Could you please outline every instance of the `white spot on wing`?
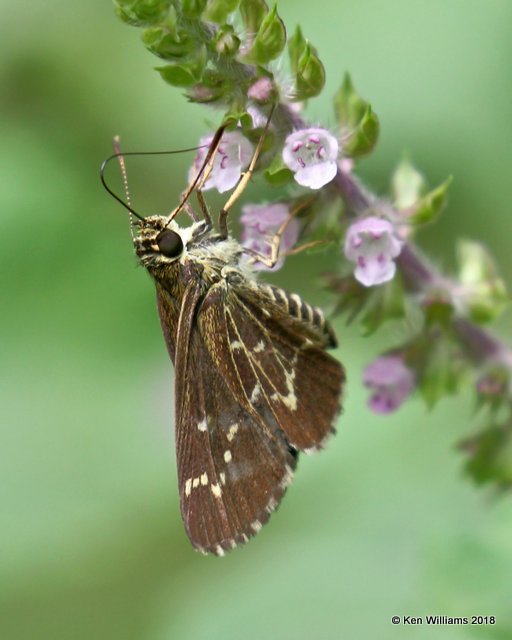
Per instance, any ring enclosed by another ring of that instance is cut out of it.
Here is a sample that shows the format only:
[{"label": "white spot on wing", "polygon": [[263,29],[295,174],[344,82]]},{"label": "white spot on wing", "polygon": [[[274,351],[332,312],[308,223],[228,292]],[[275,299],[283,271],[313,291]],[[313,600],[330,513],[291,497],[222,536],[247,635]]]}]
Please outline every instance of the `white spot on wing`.
[{"label": "white spot on wing", "polygon": [[202,474],[200,478],[201,485],[206,486],[208,483],[208,476],[206,472]]},{"label": "white spot on wing", "polygon": [[294,386],[293,382],[296,376],[295,368],[289,371],[283,368],[283,370],[285,377],[285,382],[288,394],[284,395],[279,393],[272,394],[271,399],[274,401],[281,400],[290,410],[295,411],[297,408],[297,397],[295,393]]},{"label": "white spot on wing", "polygon": [[212,492],[215,497],[220,498],[222,494],[222,491],[220,485],[216,483],[214,485],[213,482],[210,486]]},{"label": "white spot on wing", "polygon": [[222,485],[225,485],[226,481],[226,477],[224,472],[220,472],[219,476]]},{"label": "white spot on wing", "polygon": [[202,421],[197,424],[197,427],[199,431],[204,432],[207,430],[207,421],[205,417]]},{"label": "white spot on wing", "polygon": [[263,526],[259,520],[255,520],[252,524],[251,522],[251,527],[255,532],[259,532]]},{"label": "white spot on wing", "polygon": [[192,486],[192,479],[190,478],[186,480],[185,487],[185,495],[188,497],[190,495]]},{"label": "white spot on wing", "polygon": [[259,397],[261,393],[261,386],[257,383],[254,388],[251,395],[250,400],[250,401],[253,405]]},{"label": "white spot on wing", "polygon": [[263,340],[260,340],[256,346],[254,348],[254,353],[258,353],[262,352],[265,348],[265,342],[264,344]]},{"label": "white spot on wing", "polygon": [[271,497],[266,508],[267,513],[269,513],[269,514],[276,509],[278,503],[277,502],[273,497]]},{"label": "white spot on wing", "polygon": [[228,442],[231,442],[234,438],[238,430],[238,423],[235,423],[230,426],[226,437],[227,437]]},{"label": "white spot on wing", "polygon": [[193,488],[197,488],[199,485],[200,480],[199,477],[197,477],[193,479],[192,486]]},{"label": "white spot on wing", "polygon": [[232,459],[232,455],[230,450],[229,449],[224,452],[224,459],[226,463],[229,463]]},{"label": "white spot on wing", "polygon": [[233,350],[239,350],[243,348],[244,346],[242,342],[237,340],[235,340],[231,342],[230,345]]},{"label": "white spot on wing", "polygon": [[215,553],[219,556],[224,556],[225,552],[223,548],[219,545],[217,545],[215,549]]},{"label": "white spot on wing", "polygon": [[287,465],[285,466],[286,470],[285,474],[281,480],[280,485],[282,489],[284,489],[288,487],[291,483],[293,479],[293,470]]}]

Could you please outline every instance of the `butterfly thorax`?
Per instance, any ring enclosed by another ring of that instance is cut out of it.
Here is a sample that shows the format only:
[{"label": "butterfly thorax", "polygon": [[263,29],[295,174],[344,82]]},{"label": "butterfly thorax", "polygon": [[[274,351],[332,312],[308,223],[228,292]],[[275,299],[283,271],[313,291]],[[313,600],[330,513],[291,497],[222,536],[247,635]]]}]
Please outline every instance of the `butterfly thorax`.
[{"label": "butterfly thorax", "polygon": [[225,271],[239,271],[242,278],[255,277],[250,267],[241,261],[243,250],[240,244],[232,238],[223,238],[214,230],[210,228],[203,222],[198,222],[188,227],[181,228],[174,222],[163,216],[152,216],[145,219],[134,238],[134,246],[140,262],[149,272],[156,281],[165,282],[167,290],[172,289],[175,296],[180,298],[190,278],[200,278],[207,289],[224,278]]}]

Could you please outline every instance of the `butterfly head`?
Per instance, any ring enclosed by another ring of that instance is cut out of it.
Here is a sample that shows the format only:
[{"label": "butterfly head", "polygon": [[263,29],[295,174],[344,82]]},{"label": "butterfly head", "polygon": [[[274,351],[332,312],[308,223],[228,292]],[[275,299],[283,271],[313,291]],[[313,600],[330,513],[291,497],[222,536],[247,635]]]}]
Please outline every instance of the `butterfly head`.
[{"label": "butterfly head", "polygon": [[137,229],[134,238],[135,250],[142,264],[148,268],[169,265],[178,261],[185,256],[190,245],[209,230],[204,222],[198,222],[189,227],[182,228],[174,221],[170,221],[166,216],[149,216],[144,219]]}]

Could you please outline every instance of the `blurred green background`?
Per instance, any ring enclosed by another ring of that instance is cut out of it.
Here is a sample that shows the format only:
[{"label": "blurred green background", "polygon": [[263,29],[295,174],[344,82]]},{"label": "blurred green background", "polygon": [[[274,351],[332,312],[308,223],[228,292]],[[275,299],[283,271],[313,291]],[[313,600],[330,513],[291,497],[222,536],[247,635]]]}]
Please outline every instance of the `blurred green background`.
[{"label": "blurred green background", "polygon": [[[2,206],[1,258],[1,419],[0,635],[1,639],[216,640],[285,640],[357,638],[512,638],[510,602],[512,567],[512,497],[499,499],[467,482],[454,443],[477,428],[469,392],[442,402],[431,415],[417,399],[388,419],[369,414],[360,378],[362,368],[381,349],[400,339],[400,328],[390,328],[370,340],[336,322],[350,381],[338,434],[323,454],[302,459],[294,485],[267,527],[249,545],[220,560],[193,553],[179,517],[172,425],[171,366],[161,337],[151,281],[135,264],[125,212],[100,187],[97,168],[118,133],[126,149],[170,149],[193,145],[221,115],[187,104],[178,91],[165,85],[151,68],[158,63],[143,48],[137,31],[119,22],[109,1],[20,3],[2,1],[2,36],[0,43]],[[491,247],[509,283],[512,279],[510,206],[512,2],[508,0],[327,0],[322,3],[282,0],[278,6],[289,30],[299,21],[325,63],[329,83],[322,97],[308,106],[311,121],[335,126],[330,98],[347,69],[361,94],[370,99],[382,122],[382,136],[374,156],[360,165],[360,174],[378,191],[384,194],[393,167],[406,149],[434,185],[453,173],[450,205],[438,224],[422,233],[418,241],[446,269],[452,266],[455,237],[480,238]],[[129,168],[134,202],[145,212],[170,210],[184,184],[189,155],[140,161]],[[293,257],[274,279],[320,305],[328,302],[317,278],[336,255]],[[391,615],[496,615],[495,627],[393,627]],[[496,329],[511,338],[509,314]]]}]

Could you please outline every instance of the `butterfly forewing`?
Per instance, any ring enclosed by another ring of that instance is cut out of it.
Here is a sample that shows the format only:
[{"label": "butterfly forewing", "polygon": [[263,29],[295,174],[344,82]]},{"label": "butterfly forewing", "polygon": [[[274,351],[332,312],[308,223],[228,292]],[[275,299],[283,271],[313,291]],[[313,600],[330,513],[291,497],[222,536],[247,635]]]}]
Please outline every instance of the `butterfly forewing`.
[{"label": "butterfly forewing", "polygon": [[199,302],[201,291],[199,284],[192,283],[185,293],[179,321],[176,357],[176,442],[181,510],[187,532],[194,546],[201,550],[221,555],[258,532],[282,497],[291,479],[296,460],[296,455],[281,433],[268,431],[256,413],[246,411],[231,391],[213,361],[197,320],[202,314],[202,306]]}]

